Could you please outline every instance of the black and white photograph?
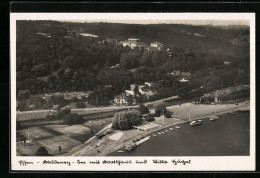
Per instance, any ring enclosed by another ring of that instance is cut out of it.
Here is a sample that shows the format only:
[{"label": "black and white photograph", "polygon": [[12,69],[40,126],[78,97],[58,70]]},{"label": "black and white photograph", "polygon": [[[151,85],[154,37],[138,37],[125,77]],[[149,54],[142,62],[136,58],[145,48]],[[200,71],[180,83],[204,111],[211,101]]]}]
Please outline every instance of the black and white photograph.
[{"label": "black and white photograph", "polygon": [[[59,14],[37,13],[33,14],[13,13],[11,17],[11,54],[12,116],[11,120],[12,146],[12,168],[19,170],[25,169],[32,170],[58,170],[155,170],[154,166],[166,166],[163,168],[157,167],[158,170],[216,170],[254,170],[255,138],[255,78],[254,14],[246,13],[208,13],[89,13],[77,14],[69,13]],[[207,163],[205,169],[199,162]],[[225,163],[230,165],[224,167]]]}]

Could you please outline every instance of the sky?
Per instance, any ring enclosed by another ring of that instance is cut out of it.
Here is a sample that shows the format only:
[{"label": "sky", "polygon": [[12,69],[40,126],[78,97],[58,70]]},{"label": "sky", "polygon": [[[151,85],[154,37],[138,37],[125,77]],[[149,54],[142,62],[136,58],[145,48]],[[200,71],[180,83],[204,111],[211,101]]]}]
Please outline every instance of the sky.
[{"label": "sky", "polygon": [[92,23],[96,22],[113,23],[118,23],[137,24],[162,24],[160,23],[169,24],[182,24],[201,25],[210,25],[208,24],[215,25],[245,25],[249,26],[249,21],[245,20],[63,20],[61,21],[78,22],[85,22]]}]

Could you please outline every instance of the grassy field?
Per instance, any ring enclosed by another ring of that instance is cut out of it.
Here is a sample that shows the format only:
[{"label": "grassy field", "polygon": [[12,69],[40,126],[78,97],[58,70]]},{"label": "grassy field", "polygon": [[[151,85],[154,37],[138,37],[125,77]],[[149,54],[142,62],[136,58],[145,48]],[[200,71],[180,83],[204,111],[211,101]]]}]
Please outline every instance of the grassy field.
[{"label": "grassy field", "polygon": [[18,112],[16,115],[17,122],[18,121],[20,121],[33,120],[45,118],[48,114],[48,112],[40,112],[30,113],[26,113]]},{"label": "grassy field", "polygon": [[[54,123],[50,125],[43,125],[36,127],[30,127],[26,129],[20,130],[18,131],[23,135],[29,134],[32,141],[30,144],[17,143],[17,155],[34,155],[39,147],[42,145],[46,148],[49,154],[54,155],[64,154],[74,147],[83,143],[94,135],[91,134],[91,129],[93,129],[95,134],[105,127],[110,124],[113,118],[105,118],[107,119],[87,121],[80,125],[72,125],[72,126],[61,124],[56,124]],[[62,152],[60,153],[57,146],[61,146]]]},{"label": "grassy field", "polygon": [[40,139],[54,136],[53,134],[42,129],[38,127],[30,127],[32,128],[26,129],[19,131],[22,135],[27,135],[25,134],[29,135],[29,138],[34,139]]},{"label": "grassy field", "polygon": [[197,104],[197,105],[191,103],[187,103],[180,105],[176,105],[167,107],[168,110],[172,112],[173,112],[172,117],[184,120],[187,120],[189,117],[189,112],[191,118],[200,116],[205,115],[212,114],[225,111],[243,107],[243,106],[247,105],[246,102],[243,102],[238,105],[234,104],[226,104],[208,105],[201,105]]},{"label": "grassy field", "polygon": [[64,135],[59,135],[61,136],[57,136],[50,138],[37,141],[40,145],[44,145],[44,146],[48,151],[49,154],[55,155],[59,154],[58,146],[61,146],[62,150],[62,153],[66,152],[71,148],[74,146],[81,144],[82,143],[68,136]]},{"label": "grassy field", "polygon": [[74,126],[69,126],[54,128],[53,130],[57,131],[65,135],[67,135],[71,137],[73,136],[80,135],[90,132],[91,129],[87,127],[80,125],[72,125]]}]

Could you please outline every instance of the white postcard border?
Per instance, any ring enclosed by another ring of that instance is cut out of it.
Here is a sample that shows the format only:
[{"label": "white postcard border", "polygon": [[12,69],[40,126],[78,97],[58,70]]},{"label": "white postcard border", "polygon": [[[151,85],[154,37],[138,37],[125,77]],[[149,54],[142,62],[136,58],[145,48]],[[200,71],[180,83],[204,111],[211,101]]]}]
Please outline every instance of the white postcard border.
[{"label": "white postcard border", "polygon": [[[47,171],[130,171],[251,171],[255,170],[255,88],[255,13],[10,13],[10,40],[11,56],[10,60],[11,68],[11,170],[16,170]],[[67,157],[26,157],[16,156],[16,109],[15,105],[16,101],[16,20],[86,20],[84,19],[101,20],[105,19],[114,20],[123,20],[127,19],[136,20],[190,20],[249,20],[250,22],[250,156],[204,156],[200,157],[196,156],[189,156],[149,157]],[[132,164],[121,164],[120,166],[117,164],[101,164],[97,165],[88,163],[90,161],[97,161],[98,159],[101,163],[105,160],[115,160],[132,161]],[[42,164],[44,160],[68,161],[72,164],[69,166],[65,164]],[[175,165],[170,163],[173,160],[191,160],[191,164],[179,164]],[[153,159],[160,159],[168,161],[169,164],[153,164]],[[19,162],[21,160],[34,163],[23,167]],[[147,164],[140,165],[135,163],[136,160],[142,161],[146,159],[147,160]],[[87,164],[77,164],[77,160],[86,161]]]}]

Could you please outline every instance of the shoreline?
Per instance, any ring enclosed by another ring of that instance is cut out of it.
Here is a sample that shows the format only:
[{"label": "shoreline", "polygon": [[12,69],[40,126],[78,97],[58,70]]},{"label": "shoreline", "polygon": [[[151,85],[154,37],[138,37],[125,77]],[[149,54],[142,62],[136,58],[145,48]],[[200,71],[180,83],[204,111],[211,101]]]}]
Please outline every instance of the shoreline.
[{"label": "shoreline", "polygon": [[[66,156],[106,156],[110,154],[111,153],[123,148],[128,143],[141,137],[144,137],[148,135],[152,134],[161,130],[164,129],[178,125],[184,124],[189,122],[188,117],[187,120],[182,119],[178,119],[181,121],[176,123],[176,122],[165,125],[163,125],[157,128],[145,132],[141,134],[127,139],[116,145],[115,144],[117,143],[113,143],[106,145],[106,147],[102,149],[98,148],[90,151],[81,149],[82,150],[75,150],[71,152],[73,154],[66,154]],[[235,108],[231,108],[223,110],[216,112],[217,111],[212,111],[209,113],[203,113],[200,115],[192,118],[190,121],[201,119],[208,119],[209,116],[214,115],[220,115],[225,114],[231,112],[235,112],[240,110],[243,108],[248,107],[247,101],[239,104],[241,105]],[[81,148],[84,146],[88,146],[83,144],[81,147]],[[99,152],[98,151],[98,150],[103,150]],[[85,150],[85,155],[84,153]]]},{"label": "shoreline", "polygon": [[[164,126],[158,128],[147,132],[142,135],[142,136],[146,136],[150,134],[152,134],[161,130],[164,129],[174,126],[180,125],[190,122],[188,121],[181,121],[181,123],[175,123]],[[116,147],[113,148],[115,149],[108,151],[110,152],[106,154],[101,156],[106,156],[111,153],[116,151],[124,147],[127,143],[132,141],[133,140],[137,139],[140,136],[133,138],[132,138],[128,141],[122,143]],[[240,110],[240,108],[235,108],[237,109],[231,109],[226,111],[222,111],[217,113],[213,113],[216,115],[219,115],[226,114],[230,112],[236,112]],[[212,115],[212,114],[205,114],[207,115],[203,115],[190,120],[191,121],[201,119],[201,120],[208,119],[208,117]],[[245,106],[241,106],[241,108],[243,107]],[[97,155],[100,156],[102,155]]]}]

